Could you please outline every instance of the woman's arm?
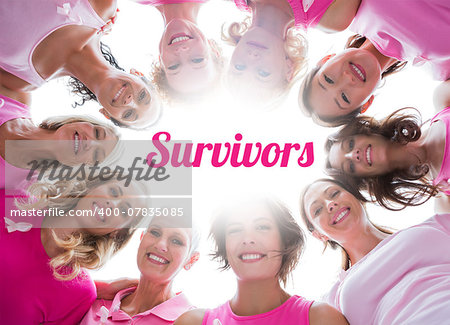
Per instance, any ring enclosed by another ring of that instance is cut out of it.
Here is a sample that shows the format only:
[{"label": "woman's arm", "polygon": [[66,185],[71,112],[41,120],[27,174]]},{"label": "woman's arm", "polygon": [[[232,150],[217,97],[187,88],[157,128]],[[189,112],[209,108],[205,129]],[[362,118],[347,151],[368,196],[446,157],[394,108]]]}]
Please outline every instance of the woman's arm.
[{"label": "woman's arm", "polygon": [[109,300],[112,300],[119,291],[127,288],[137,286],[140,281],[136,279],[123,278],[117,279],[109,282],[99,281],[95,281],[95,285],[97,290],[97,298]]},{"label": "woman's arm", "polygon": [[436,197],[435,202],[435,208],[434,206],[435,213],[449,213],[450,211],[450,196],[443,193],[441,193]]},{"label": "woman's arm", "polygon": [[317,27],[324,32],[329,33],[337,32],[345,30],[350,25],[354,18],[361,2],[361,0],[335,0],[328,8],[323,16],[320,21]]},{"label": "woman's arm", "polygon": [[345,317],[341,313],[331,306],[325,303],[314,303],[311,307],[309,312],[310,324],[313,325],[335,325],[333,324],[342,325],[347,325],[349,324]]},{"label": "woman's arm", "polygon": [[174,325],[201,325],[203,321],[203,318],[205,313],[205,309],[195,309],[184,313],[175,321]]}]

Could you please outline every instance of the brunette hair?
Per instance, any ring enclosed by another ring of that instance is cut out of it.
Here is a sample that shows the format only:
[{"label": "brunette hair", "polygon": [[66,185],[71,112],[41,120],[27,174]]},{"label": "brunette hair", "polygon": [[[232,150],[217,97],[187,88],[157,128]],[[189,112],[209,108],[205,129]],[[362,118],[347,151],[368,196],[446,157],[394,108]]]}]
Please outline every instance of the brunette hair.
[{"label": "brunette hair", "polygon": [[[360,202],[365,210],[365,204],[367,200],[361,193],[350,185],[340,181],[334,179],[328,178],[321,178],[323,179],[318,179],[304,188],[300,197],[300,209],[301,217],[308,231],[312,234],[315,229],[314,225],[310,221],[307,216],[307,212],[305,208],[304,202],[305,196],[308,191],[312,185],[321,182],[329,182],[334,184],[340,187],[354,196]],[[342,261],[341,265],[342,269],[347,270],[351,267],[351,262],[349,256],[344,247],[337,242],[329,239],[324,243],[324,251],[329,246],[333,249],[340,249],[342,254]],[[372,223],[369,218],[369,221],[375,228],[384,233],[388,234],[392,234],[394,232],[390,230]]]},{"label": "brunette hair", "polygon": [[[304,245],[305,241],[303,232],[295,220],[290,211],[284,204],[276,200],[269,198],[259,198],[251,201],[259,204],[263,204],[269,210],[275,221],[284,247],[280,253],[282,257],[281,267],[277,274],[278,278],[285,285],[290,274],[295,268],[300,258]],[[214,240],[215,248],[211,255],[213,260],[216,260],[223,265],[219,269],[224,270],[231,268],[227,258],[226,245],[226,225],[228,217],[236,207],[236,206],[224,210],[220,214],[216,215],[212,224],[209,237]]]},{"label": "brunette hair", "polygon": [[[333,117],[325,117],[317,115],[315,112],[310,99],[312,87],[312,80],[321,68],[320,64],[310,71],[304,79],[300,87],[299,100],[299,106],[306,115],[313,118],[314,122],[320,125],[328,127],[334,127],[347,124],[360,114],[363,106],[358,107],[346,115]],[[351,48],[360,48],[366,41],[370,41],[364,36],[357,34],[355,34],[348,39],[344,49]],[[383,79],[388,76],[400,71],[404,68],[407,63],[406,61],[397,61],[382,72],[381,77]]]},{"label": "brunette hair", "polygon": [[[326,170],[329,175],[341,181],[345,179],[345,183],[351,183],[353,188],[360,190],[367,190],[373,199],[381,205],[386,208],[394,211],[403,209],[408,206],[416,206],[424,203],[438,193],[437,187],[433,185],[426,177],[429,171],[429,166],[425,163],[420,163],[405,169],[397,169],[386,174],[374,176],[357,176],[346,174],[343,171],[332,168],[328,159],[326,165]],[[371,117],[363,116],[356,117],[348,124],[336,133],[328,137],[325,147],[326,152],[329,152],[333,144],[344,141],[344,139],[357,135],[379,135],[394,143],[397,143],[402,145],[419,140],[421,136],[421,119],[420,114],[416,109],[417,115],[407,114],[401,111],[412,108],[404,108],[396,111],[380,121],[378,121]]]}]

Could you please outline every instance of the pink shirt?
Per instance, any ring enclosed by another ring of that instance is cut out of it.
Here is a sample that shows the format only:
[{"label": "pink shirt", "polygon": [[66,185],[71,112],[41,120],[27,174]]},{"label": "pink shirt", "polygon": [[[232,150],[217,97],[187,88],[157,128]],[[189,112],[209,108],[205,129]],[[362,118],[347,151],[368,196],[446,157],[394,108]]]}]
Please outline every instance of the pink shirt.
[{"label": "pink shirt", "polygon": [[[293,11],[295,24],[296,27],[305,29],[316,26],[328,8],[334,0],[287,0]],[[251,12],[251,9],[248,4],[248,0],[234,0],[237,7],[242,11]],[[282,1],[287,1],[285,0],[279,0]]]},{"label": "pink shirt", "polygon": [[[28,106],[3,95],[0,94],[0,126],[7,122],[7,121],[19,118],[25,118],[30,119],[31,117],[30,112]],[[25,180],[26,176],[27,176],[29,171],[25,169],[18,168],[9,164],[0,156],[0,189],[5,189],[7,184],[8,190],[14,190],[23,188],[17,183],[21,180]],[[9,192],[11,193],[6,193],[12,195],[13,193]]]},{"label": "pink shirt", "polygon": [[[233,313],[228,302],[214,309],[206,310],[203,320],[202,325],[215,325],[219,324],[226,325],[250,324],[261,325],[309,325],[309,310],[313,302],[314,301],[309,301],[299,296],[295,295],[292,296],[280,306],[268,312],[261,314],[250,316],[239,316]],[[221,323],[216,323],[218,319]]]},{"label": "pink shirt", "polygon": [[204,3],[208,1],[209,0],[132,0],[140,4],[151,5],[155,6],[167,4],[171,4],[190,3]]},{"label": "pink shirt", "polygon": [[424,65],[432,72],[434,77],[439,80],[446,80],[450,78],[450,1],[446,0],[362,0],[357,13],[350,27],[353,32],[366,36],[383,55],[407,61],[414,65]]},{"label": "pink shirt", "polygon": [[445,144],[444,154],[442,163],[440,171],[437,177],[433,180],[433,184],[441,186],[445,194],[450,195],[450,106],[441,111],[432,119],[431,123],[438,121],[443,121],[446,127]]},{"label": "pink shirt", "polygon": [[33,228],[26,232],[16,231],[10,233],[6,230],[4,218],[0,217],[0,258],[1,262],[0,275],[0,324],[16,325],[33,324],[53,324],[63,325],[78,324],[97,296],[94,283],[87,273],[83,271],[78,277],[70,281],[60,281],[55,279],[49,264],[50,259],[43,248],[41,241],[41,228]]},{"label": "pink shirt", "polygon": [[2,31],[0,39],[0,67],[6,71],[37,87],[47,82],[38,73],[35,69],[32,63],[32,55],[37,46],[50,34],[54,31],[62,27],[70,25],[80,25],[89,27],[95,29],[101,29],[106,23],[99,17],[91,6],[88,0],[35,0],[31,1],[25,0],[11,0],[9,1],[0,1],[0,31]]},{"label": "pink shirt", "polygon": [[180,293],[172,298],[149,310],[131,317],[120,309],[121,300],[128,295],[135,291],[136,288],[128,288],[118,292],[113,301],[100,299],[95,301],[90,309],[83,319],[80,325],[109,324],[140,324],[163,325],[173,324],[175,320],[185,312],[194,308],[187,299],[184,294]]},{"label": "pink shirt", "polygon": [[327,302],[340,310],[352,325],[366,324],[404,325],[443,324],[448,322],[450,318],[450,214],[435,216],[420,224],[398,232],[390,236],[377,245],[372,251],[347,271],[341,274],[341,278],[334,286],[328,295]]}]

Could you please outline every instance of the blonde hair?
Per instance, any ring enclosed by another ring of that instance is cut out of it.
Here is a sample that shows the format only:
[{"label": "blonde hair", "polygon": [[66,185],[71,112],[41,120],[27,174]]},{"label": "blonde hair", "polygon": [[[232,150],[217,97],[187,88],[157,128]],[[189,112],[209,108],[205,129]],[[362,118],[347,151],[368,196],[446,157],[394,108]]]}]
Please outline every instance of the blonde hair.
[{"label": "blonde hair", "polygon": [[[290,59],[293,65],[292,70],[292,80],[286,80],[286,84],[284,86],[282,95],[288,92],[288,91],[297,80],[302,77],[306,69],[307,63],[307,41],[300,31],[295,28],[295,25],[287,29],[284,42],[284,50],[286,54],[286,57]],[[247,32],[251,25],[251,17],[247,16],[242,22],[234,22],[227,27],[223,25],[222,30],[221,39],[229,45],[236,46],[239,42],[242,36]]]},{"label": "blonde hair", "polygon": [[[173,104],[182,101],[199,101],[204,96],[204,92],[198,92],[190,94],[180,93],[171,87],[168,82],[167,76],[160,61],[153,61],[150,74],[151,82],[155,87],[158,94],[162,101],[168,104]],[[212,51],[211,56],[215,67],[217,71],[217,77],[213,83],[212,87],[208,89],[209,94],[213,88],[219,86],[221,77],[224,67],[224,59],[222,55],[222,49],[214,39],[208,39],[209,45]]]},{"label": "blonde hair", "polygon": [[44,120],[39,124],[39,128],[48,130],[55,131],[64,125],[72,123],[85,122],[95,125],[101,126],[109,130],[117,137],[117,141],[116,145],[109,155],[108,155],[100,165],[101,166],[105,166],[113,164],[120,159],[124,150],[124,146],[120,139],[121,139],[121,135],[116,128],[106,123],[102,122],[91,116],[87,115],[80,116],[79,114],[74,116],[58,116],[50,117]]},{"label": "blonde hair", "polygon": [[[52,268],[54,277],[60,280],[65,281],[71,280],[75,278],[79,275],[83,268],[92,269],[97,269],[101,267],[130,240],[142,216],[140,216],[125,228],[118,229],[114,232],[103,235],[94,234],[80,231],[72,234],[66,238],[62,239],[58,237],[54,230],[51,231],[53,239],[58,247],[62,248],[63,252],[52,258],[49,264]],[[92,189],[104,183],[98,180],[94,181],[77,181],[73,181],[41,182],[32,184],[28,189],[29,197],[20,201],[16,200],[17,207],[21,209],[34,209],[57,208],[66,212],[74,208],[79,200],[84,197]]]}]

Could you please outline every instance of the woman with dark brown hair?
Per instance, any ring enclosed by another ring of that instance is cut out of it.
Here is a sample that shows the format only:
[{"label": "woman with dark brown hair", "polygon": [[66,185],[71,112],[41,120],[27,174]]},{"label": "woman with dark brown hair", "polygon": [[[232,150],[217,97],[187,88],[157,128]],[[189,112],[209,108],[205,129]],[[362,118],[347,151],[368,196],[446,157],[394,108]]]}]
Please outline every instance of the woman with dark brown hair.
[{"label": "woman with dark brown hair", "polygon": [[448,247],[450,240],[450,214],[437,215],[418,225],[399,231],[394,234],[373,224],[369,219],[361,196],[346,185],[331,179],[322,179],[314,182],[306,187],[301,197],[300,209],[304,222],[313,236],[323,242],[338,245],[342,248],[345,259],[339,279],[329,292],[326,301],[343,313],[351,324],[439,324],[447,317],[450,306],[450,254]]},{"label": "woman with dark brown hair", "polygon": [[397,70],[404,65],[401,61],[408,61],[412,65],[422,65],[430,70],[436,80],[444,81],[450,78],[450,24],[447,18],[450,14],[450,6],[448,1],[439,0],[427,1],[422,0],[410,2],[406,1],[372,0],[365,0],[361,3],[349,29],[357,34],[357,42],[351,42],[350,48],[338,54],[325,57],[307,77],[301,87],[298,100],[307,115],[313,116],[317,122],[326,126],[335,126],[344,124],[355,116],[368,109],[374,99],[373,93],[380,81],[388,72]]},{"label": "woman with dark brown hair", "polygon": [[30,93],[50,80],[64,76],[74,77],[70,83],[76,93],[82,96],[82,102],[92,99],[98,100],[102,107],[99,111],[116,124],[122,126],[141,128],[153,123],[159,118],[160,112],[159,101],[155,90],[137,73],[125,73],[119,66],[107,47],[100,42],[102,35],[110,30],[116,18],[117,5],[116,1],[84,0],[80,1],[70,0],[59,3],[55,1],[3,1],[0,6],[0,28],[3,33],[0,42],[0,93],[28,105]]},{"label": "woman with dark brown hair", "polygon": [[217,308],[206,310],[195,310],[187,312],[176,321],[176,325],[189,325],[198,324],[217,325],[221,324],[225,325],[252,324],[265,325],[284,324],[288,325],[329,324],[347,324],[345,318],[333,308],[326,304],[313,302],[296,295],[292,296],[281,288],[281,283],[285,284],[290,274],[298,263],[304,243],[303,232],[288,209],[276,200],[266,198],[260,199],[246,200],[227,208],[214,219],[210,235],[215,240],[215,250],[212,257],[222,263],[221,269],[231,268],[236,275],[237,281],[237,291],[233,298]]},{"label": "woman with dark brown hair", "polygon": [[450,108],[446,108],[435,116],[427,129],[422,126],[419,114],[409,114],[403,109],[397,111],[380,121],[366,116],[356,117],[334,135],[329,136],[326,145],[328,156],[326,167],[329,174],[339,179],[345,178],[346,182],[351,183],[359,190],[367,190],[372,197],[381,205],[392,210],[398,210],[408,206],[420,205],[442,190],[440,201],[448,201],[449,187],[448,183],[450,166],[448,140],[450,136]]}]

